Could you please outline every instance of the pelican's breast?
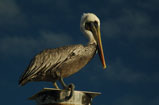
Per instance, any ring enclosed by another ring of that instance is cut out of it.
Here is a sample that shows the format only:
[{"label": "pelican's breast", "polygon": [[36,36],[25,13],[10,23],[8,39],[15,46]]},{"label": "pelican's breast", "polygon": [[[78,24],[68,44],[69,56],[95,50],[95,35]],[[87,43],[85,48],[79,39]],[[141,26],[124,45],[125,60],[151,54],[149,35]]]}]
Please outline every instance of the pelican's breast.
[{"label": "pelican's breast", "polygon": [[96,45],[94,44],[90,44],[86,46],[80,45],[81,46],[75,49],[74,50],[71,54],[69,58],[67,59],[57,68],[59,72],[60,72],[62,77],[67,77],[77,72],[87,64],[93,57],[96,51]]}]

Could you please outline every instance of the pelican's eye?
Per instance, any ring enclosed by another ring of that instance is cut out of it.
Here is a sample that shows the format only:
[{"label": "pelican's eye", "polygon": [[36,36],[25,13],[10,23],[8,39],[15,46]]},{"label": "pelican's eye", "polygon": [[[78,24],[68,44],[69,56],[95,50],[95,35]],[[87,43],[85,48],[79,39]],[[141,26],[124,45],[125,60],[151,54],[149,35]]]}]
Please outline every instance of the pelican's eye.
[{"label": "pelican's eye", "polygon": [[91,30],[91,22],[86,22],[85,25],[85,29],[87,30]]},{"label": "pelican's eye", "polygon": [[86,22],[85,25],[85,29],[91,31],[92,30],[91,27],[92,29],[94,25],[97,30],[98,26],[98,22],[96,21],[88,21],[90,22]]}]

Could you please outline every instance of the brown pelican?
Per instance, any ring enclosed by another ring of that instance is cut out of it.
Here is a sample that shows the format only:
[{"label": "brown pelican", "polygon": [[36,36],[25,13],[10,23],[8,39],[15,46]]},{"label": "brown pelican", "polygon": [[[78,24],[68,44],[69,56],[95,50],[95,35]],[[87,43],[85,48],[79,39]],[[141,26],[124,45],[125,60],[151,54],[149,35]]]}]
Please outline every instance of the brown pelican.
[{"label": "brown pelican", "polygon": [[41,52],[34,57],[31,61],[28,67],[21,77],[19,81],[20,86],[21,85],[24,85],[30,81],[48,81],[53,82],[54,85],[57,89],[58,87],[55,81],[59,80],[62,85],[65,89],[71,88],[72,87],[73,89],[73,84],[68,85],[68,86],[64,83],[63,78],[65,78],[77,72],[87,64],[93,57],[96,53],[97,49],[104,69],[106,66],[103,51],[101,39],[100,28],[100,21],[96,15],[92,13],[84,13],[81,19],[80,27],[82,32],[89,38],[89,41],[87,45],[82,45],[82,44],[66,46],[58,48],[52,49],[47,49]]}]

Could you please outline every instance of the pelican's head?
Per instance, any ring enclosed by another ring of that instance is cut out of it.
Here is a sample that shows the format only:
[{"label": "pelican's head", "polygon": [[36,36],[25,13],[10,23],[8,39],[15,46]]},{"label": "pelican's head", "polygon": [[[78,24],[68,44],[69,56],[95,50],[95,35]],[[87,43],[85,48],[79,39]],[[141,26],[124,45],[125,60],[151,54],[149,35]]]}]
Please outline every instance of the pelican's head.
[{"label": "pelican's head", "polygon": [[90,42],[89,42],[90,44],[94,43],[97,44],[98,48],[98,52],[102,63],[104,70],[106,67],[106,65],[103,51],[101,38],[100,29],[100,21],[99,19],[95,14],[91,13],[84,13],[81,19],[80,27],[82,32],[89,37]]}]

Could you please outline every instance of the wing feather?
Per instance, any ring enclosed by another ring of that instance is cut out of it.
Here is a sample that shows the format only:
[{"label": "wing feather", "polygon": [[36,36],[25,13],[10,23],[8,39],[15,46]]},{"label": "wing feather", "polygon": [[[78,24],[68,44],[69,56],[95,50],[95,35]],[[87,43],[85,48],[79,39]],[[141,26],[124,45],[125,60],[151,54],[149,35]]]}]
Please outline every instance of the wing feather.
[{"label": "wing feather", "polygon": [[82,47],[80,46],[84,47],[81,45],[70,45],[72,46],[67,46],[59,48],[53,49],[48,49],[41,52],[34,57],[31,61],[31,62],[26,70],[21,77],[19,81],[19,84],[22,85],[26,84],[29,81],[33,78],[40,72],[44,73],[48,71],[48,70],[52,70],[52,72],[59,66],[67,59],[68,59],[73,52],[77,49],[82,49],[78,47]]}]

